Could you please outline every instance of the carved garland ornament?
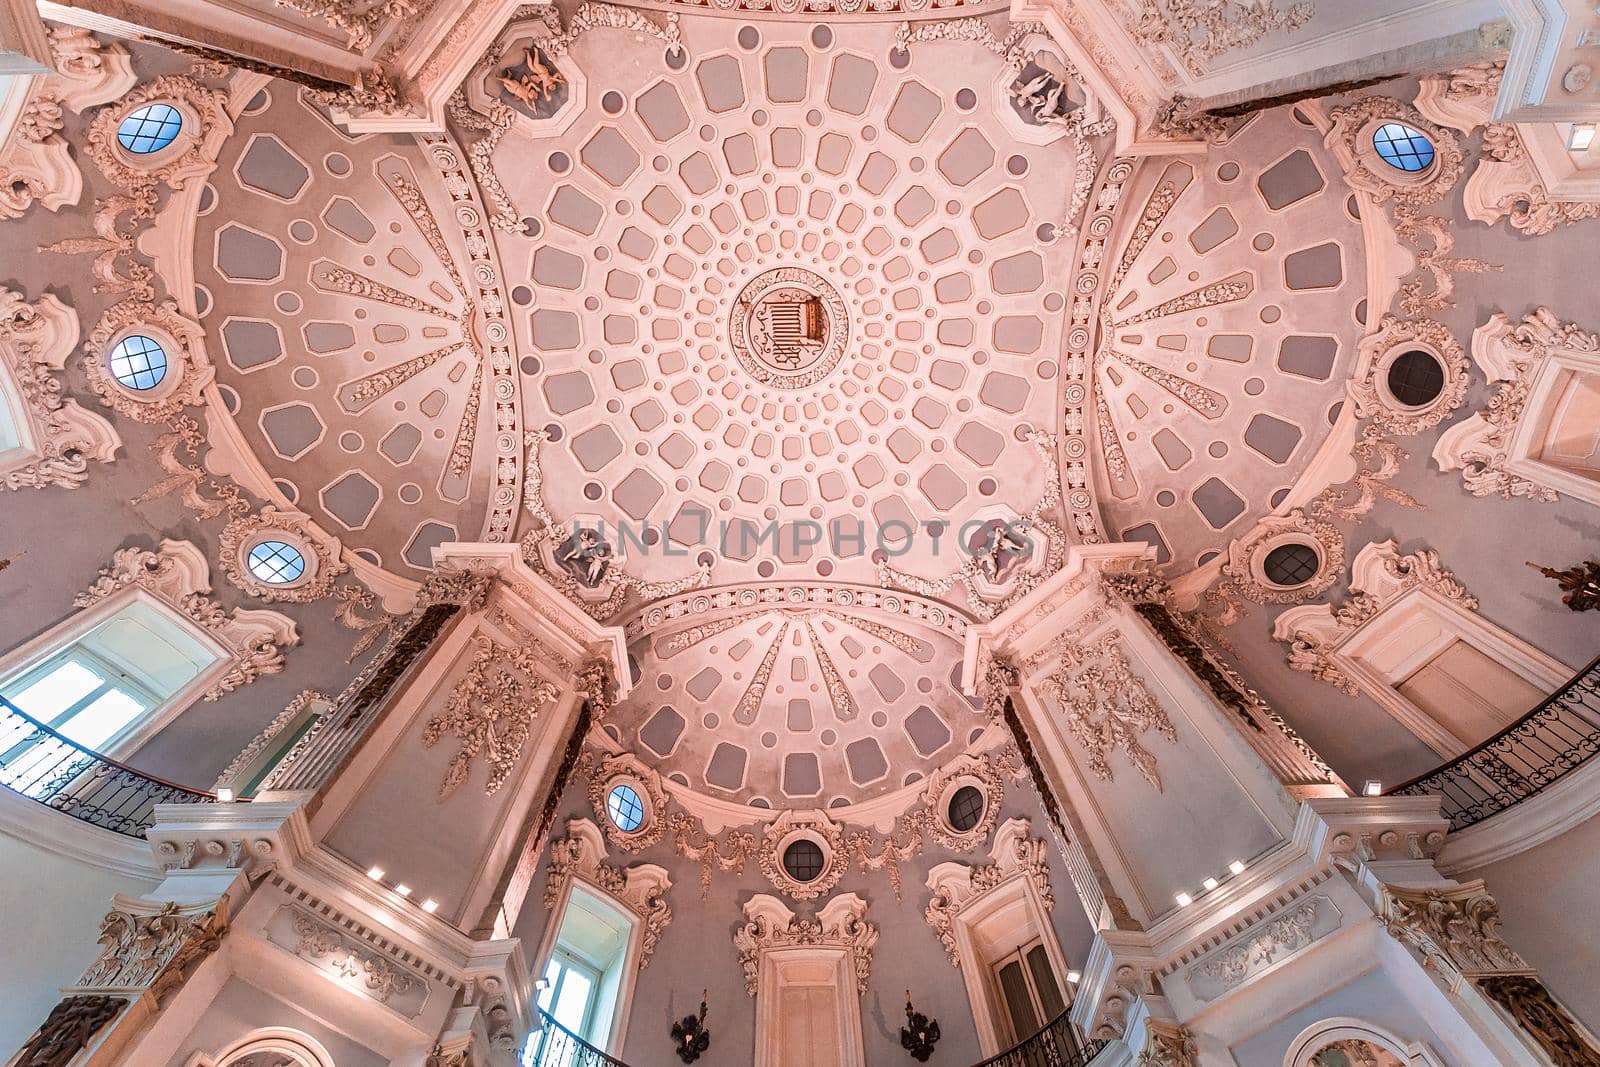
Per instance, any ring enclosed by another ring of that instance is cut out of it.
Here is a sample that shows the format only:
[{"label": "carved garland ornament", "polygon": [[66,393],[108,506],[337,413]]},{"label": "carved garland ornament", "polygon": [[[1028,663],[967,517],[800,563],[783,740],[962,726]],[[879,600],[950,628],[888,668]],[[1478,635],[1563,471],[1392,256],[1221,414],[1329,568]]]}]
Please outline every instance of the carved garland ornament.
[{"label": "carved garland ornament", "polygon": [[1558,500],[1557,490],[1513,471],[1513,441],[1526,419],[1544,414],[1527,410],[1533,384],[1548,361],[1564,352],[1592,363],[1600,363],[1600,337],[1580,330],[1573,324],[1561,322],[1547,307],[1540,307],[1517,324],[1498,311],[1473,336],[1473,357],[1489,380],[1500,386],[1486,408],[1444,431],[1432,455],[1442,471],[1461,469],[1464,486],[1475,496],[1527,497],[1546,502]]},{"label": "carved garland ornament", "polygon": [[759,894],[747,901],[743,909],[747,921],[735,931],[733,940],[745,974],[747,991],[752,996],[758,996],[762,955],[771,950],[795,946],[836,947],[848,954],[859,994],[864,994],[868,986],[872,953],[879,937],[879,930],[866,920],[867,903],[852,892],[832,898],[818,911],[815,919],[801,919],[774,896]]},{"label": "carved garland ornament", "polygon": [[298,633],[294,621],[274,611],[242,608],[229,612],[207,594],[211,589],[205,556],[190,542],[164,540],[156,552],[133,547],[117,550],[111,566],[101,570],[93,585],[73,600],[76,607],[88,608],[129,587],[137,586],[154,595],[180,615],[208,631],[230,654],[231,664],[202,695],[210,702],[267,674],[280,673],[284,668],[282,649],[298,643]]},{"label": "carved garland ornament", "polygon": [[510,776],[520,758],[538,712],[559,699],[559,689],[539,675],[539,660],[534,649],[503,646],[480,634],[476,641],[478,648],[463,678],[455,685],[444,709],[427,723],[420,740],[429,749],[448,733],[460,737],[460,748],[451,759],[437,798],[445,800],[469,777],[475,757],[482,753],[489,769],[484,795],[493,796]]},{"label": "carved garland ornament", "polygon": [[396,965],[382,955],[371,950],[357,939],[349,937],[306,912],[293,909],[293,930],[298,939],[294,949],[296,954],[310,962],[327,965],[336,975],[359,984],[362,989],[380,1003],[387,1003],[394,995],[408,993],[420,980]]},{"label": "carved garland ornament", "polygon": [[1136,4],[1137,14],[1128,14],[1128,25],[1137,43],[1147,47],[1166,46],[1179,56],[1190,75],[1197,78],[1205,76],[1208,62],[1228,53],[1252,46],[1271,33],[1289,33],[1303,28],[1316,15],[1313,2],[1297,2],[1284,9],[1273,0],[1141,0]]},{"label": "carved garland ornament", "polygon": [[647,965],[663,931],[672,919],[672,911],[666,899],[671,883],[667,870],[655,864],[640,864],[622,868],[607,864],[605,842],[599,827],[589,819],[569,819],[567,837],[550,845],[550,866],[543,901],[546,909],[553,909],[560,901],[575,876],[602,890],[638,917],[643,929],[639,967]]},{"label": "carved garland ornament", "polygon": [[1141,744],[1141,735],[1153,730],[1175,744],[1178,737],[1169,717],[1133,672],[1117,635],[1111,634],[1089,645],[1061,644],[1062,664],[1043,680],[1040,688],[1054,699],[1069,733],[1086,752],[1089,770],[1106,783],[1115,780],[1109,757],[1120,750],[1158,792],[1163,790],[1155,756]]},{"label": "carved garland ornament", "polygon": [[40,488],[55,485],[74,489],[88,478],[88,461],[111,462],[122,441],[110,423],[65,396],[59,376],[78,339],[77,314],[49,293],[30,305],[19,293],[0,287],[0,385],[13,385],[20,418],[18,428],[23,448],[18,458],[0,462],[0,489]]}]

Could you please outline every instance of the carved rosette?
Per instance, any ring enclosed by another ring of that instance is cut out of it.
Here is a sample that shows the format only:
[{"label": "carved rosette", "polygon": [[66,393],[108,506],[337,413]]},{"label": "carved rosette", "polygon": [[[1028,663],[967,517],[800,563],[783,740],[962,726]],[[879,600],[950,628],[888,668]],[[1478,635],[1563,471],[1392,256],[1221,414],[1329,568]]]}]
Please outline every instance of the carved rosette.
[{"label": "carved rosette", "polygon": [[866,920],[867,903],[852,893],[832,898],[818,911],[815,919],[801,919],[774,896],[759,894],[747,901],[743,909],[747,921],[735,931],[733,940],[746,978],[747,991],[752,997],[759,994],[762,954],[773,950],[796,946],[837,947],[848,954],[859,994],[864,994],[868,986],[872,953],[879,937],[878,929]]},{"label": "carved rosette", "polygon": [[[1453,188],[1463,172],[1463,154],[1457,135],[1425,118],[1415,107],[1393,98],[1372,95],[1330,112],[1332,123],[1324,141],[1343,166],[1350,184],[1381,202],[1392,202],[1399,209],[1414,209],[1439,201]],[[1387,122],[1401,122],[1425,134],[1435,146],[1435,159],[1428,168],[1410,175],[1384,162],[1378,154],[1371,137],[1378,127]]]},{"label": "carved rosette", "polygon": [[580,878],[592,887],[600,890],[638,917],[643,927],[639,966],[647,965],[662,933],[672,920],[672,911],[665,898],[672,884],[665,869],[655,864],[638,864],[623,868],[604,863],[607,856],[605,841],[598,826],[590,820],[574,818],[567,821],[568,836],[550,845],[550,864],[543,902],[549,910],[563,900],[574,878]]},{"label": "carved rosette", "polygon": [[447,799],[470,775],[475,757],[482,756],[489,770],[484,795],[493,796],[511,775],[521,757],[535,719],[543,709],[559,700],[560,693],[555,685],[543,679],[538,649],[520,645],[508,648],[481,634],[476,640],[478,648],[463,677],[456,684],[443,710],[427,723],[420,740],[429,749],[447,734],[460,738],[460,747],[451,760],[437,797]]},{"label": "carved rosette", "polygon": [[[232,584],[255,597],[270,602],[306,603],[322,599],[332,592],[339,577],[350,568],[341,558],[341,545],[317,528],[306,515],[297,511],[281,511],[269,503],[258,512],[231,519],[219,536],[219,562],[226,576]],[[264,583],[253,574],[248,564],[249,554],[256,545],[267,539],[280,540],[301,551],[305,561],[305,570],[298,580],[281,584]]]},{"label": "carved rosette", "polygon": [[1432,456],[1442,471],[1461,470],[1464,485],[1473,496],[1526,497],[1546,502],[1558,500],[1558,490],[1514,471],[1513,443],[1526,420],[1541,418],[1544,412],[1527,410],[1534,383],[1550,360],[1567,360],[1600,366],[1600,337],[1580,330],[1576,325],[1560,321],[1547,307],[1540,307],[1517,323],[1498,311],[1473,334],[1473,359],[1498,389],[1485,408],[1451,427],[1441,435]]},{"label": "carved rosette", "polygon": [[1474,612],[1479,602],[1440,564],[1438,551],[1427,549],[1401,556],[1394,540],[1371,543],[1359,553],[1353,565],[1349,599],[1337,607],[1328,604],[1306,605],[1280,613],[1274,623],[1273,638],[1290,645],[1288,664],[1353,696],[1360,692],[1359,686],[1338,664],[1334,653],[1364,624],[1413,588],[1423,587]]},{"label": "carved rosette", "polygon": [[134,585],[154,595],[178,614],[201,626],[230,653],[231,662],[203,694],[206,700],[214,700],[265,675],[284,670],[283,649],[298,643],[298,631],[292,620],[272,610],[235,609],[229,612],[210,596],[209,568],[201,551],[190,542],[163,540],[157,552],[131,547],[116,551],[111,566],[102,570],[92,586],[74,599],[74,606],[86,609]]},{"label": "carved rosette", "polygon": [[21,401],[17,428],[22,447],[13,456],[0,461],[0,489],[41,488],[49,486],[78,487],[88,478],[88,461],[111,462],[122,440],[108,421],[65,396],[60,374],[79,337],[77,314],[49,293],[30,304],[18,293],[0,287],[0,382],[8,386],[4,391]]},{"label": "carved rosette", "polygon": [[100,923],[100,955],[88,966],[75,985],[84,989],[149,989],[159,1006],[177,989],[200,962],[218,948],[229,924],[227,898],[194,905],[152,901],[117,895],[113,908]]}]

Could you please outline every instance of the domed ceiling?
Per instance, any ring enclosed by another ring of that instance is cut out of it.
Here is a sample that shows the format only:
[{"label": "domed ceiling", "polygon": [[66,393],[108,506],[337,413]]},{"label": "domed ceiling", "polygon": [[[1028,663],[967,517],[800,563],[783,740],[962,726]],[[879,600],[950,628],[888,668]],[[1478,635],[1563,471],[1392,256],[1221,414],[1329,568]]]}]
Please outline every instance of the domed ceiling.
[{"label": "domed ceiling", "polygon": [[[1173,574],[1203,564],[1284,499],[1330,434],[1361,333],[1368,284],[1360,218],[1312,116],[1286,108],[1244,123],[1204,155],[1149,158],[1108,182],[1112,128],[1047,36],[998,16],[954,22],[798,22],[611,10],[605,25],[540,12],[510,24],[452,102],[446,136],[345,135],[300,91],[276,81],[245,105],[201,201],[194,280],[224,399],[278,493],[399,584],[421,580],[443,541],[521,540],[526,560],[597,618],[627,621],[636,687],[610,724],[617,738],[683,786],[758,807],[823,806],[870,798],[924,777],[975,740],[984,723],[954,677],[965,620],[991,616],[1057,565],[1072,525],[1060,504],[1092,492],[1101,524],[1079,534],[1153,542]],[[970,555],[992,527],[1023,519],[1042,539]]]}]

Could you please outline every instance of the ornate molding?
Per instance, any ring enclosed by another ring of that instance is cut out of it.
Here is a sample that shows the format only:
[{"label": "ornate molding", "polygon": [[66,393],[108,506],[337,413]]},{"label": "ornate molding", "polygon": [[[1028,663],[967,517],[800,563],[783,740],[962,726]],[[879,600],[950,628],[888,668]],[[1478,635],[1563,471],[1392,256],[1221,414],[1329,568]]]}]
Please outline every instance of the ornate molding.
[{"label": "ornate molding", "polygon": [[1480,978],[1477,983],[1480,989],[1506,1012],[1516,1024],[1528,1033],[1553,1063],[1569,1067],[1600,1067],[1600,1052],[1582,1027],[1552,996],[1547,988],[1535,975],[1498,975]]},{"label": "ornate molding", "polygon": [[[1398,208],[1415,209],[1442,199],[1454,186],[1463,173],[1463,152],[1456,134],[1428,120],[1417,109],[1401,101],[1383,96],[1368,96],[1330,112],[1331,124],[1324,141],[1339,161],[1350,184],[1380,203],[1391,202]],[[1403,123],[1423,132],[1434,145],[1436,156],[1431,166],[1415,174],[1407,174],[1381,161],[1372,142],[1372,132],[1379,124],[1392,121]]]},{"label": "ornate molding", "polygon": [[672,885],[666,869],[654,864],[641,864],[620,868],[604,862],[607,856],[604,838],[598,826],[590,820],[575,818],[567,821],[567,837],[551,844],[548,878],[543,900],[546,909],[553,909],[563,898],[574,877],[579,877],[594,887],[603,891],[638,917],[642,930],[639,967],[647,965],[662,932],[671,921],[673,913],[665,897]]},{"label": "ornate molding", "polygon": [[1473,978],[1485,975],[1532,972],[1528,964],[1501,936],[1498,904],[1481,879],[1446,888],[1409,889],[1385,884],[1380,889],[1379,914],[1391,936],[1420,952],[1427,964],[1440,969],[1444,975]]},{"label": "ornate molding", "polygon": [[[156,186],[163,184],[174,190],[183,188],[189,180],[208,173],[214,163],[214,146],[233,131],[226,90],[209,88],[189,76],[169,75],[141,84],[98,112],[89,127],[85,149],[110,181],[146,204],[145,211],[153,211]],[[117,139],[117,128],[127,113],[148,103],[168,102],[182,113],[186,123],[171,146],[144,157],[134,156],[123,149]]]},{"label": "ornate molding", "polygon": [[[1469,382],[1469,365],[1462,348],[1445,324],[1429,319],[1402,320],[1385,314],[1376,331],[1361,339],[1357,373],[1349,388],[1359,416],[1370,419],[1383,432],[1400,435],[1412,435],[1437,426],[1463,403]],[[1440,395],[1425,405],[1410,407],[1403,404],[1389,392],[1386,383],[1387,368],[1396,356],[1411,350],[1422,351],[1434,357],[1443,372],[1444,382]]]},{"label": "ornate molding", "polygon": [[129,1004],[126,998],[102,994],[66,995],[51,1010],[45,1021],[10,1063],[17,1067],[66,1067],[78,1058],[78,1054],[89,1047],[98,1033]]},{"label": "ornate molding", "polygon": [[1527,497],[1546,502],[1558,499],[1558,489],[1529,477],[1513,444],[1530,416],[1536,420],[1544,411],[1528,411],[1534,384],[1550,361],[1568,355],[1600,366],[1600,338],[1559,320],[1547,307],[1540,307],[1517,323],[1498,311],[1473,334],[1472,357],[1497,391],[1484,409],[1445,430],[1432,453],[1441,471],[1461,470],[1464,485],[1473,496]]},{"label": "ornate molding", "polygon": [[488,771],[484,795],[493,796],[511,775],[521,757],[534,720],[545,706],[554,704],[560,697],[559,689],[541,676],[539,650],[523,646],[507,647],[481,634],[475,639],[478,649],[462,678],[456,683],[443,710],[427,723],[420,740],[429,749],[448,733],[461,739],[458,751],[451,759],[437,799],[446,800],[469,777],[475,757],[482,755]]},{"label": "ornate molding", "polygon": [[100,925],[101,952],[75,983],[81,989],[149,990],[158,1006],[176,991],[199,963],[218,948],[229,924],[227,897],[199,904],[181,905],[176,902],[158,902],[118,895]]},{"label": "ornate molding", "polygon": [[[848,859],[844,852],[844,835],[842,827],[823,811],[784,810],[765,828],[757,857],[760,870],[780,892],[795,900],[811,900],[828,893],[842,877],[848,865]],[[801,881],[792,877],[784,867],[783,854],[795,841],[810,840],[821,849],[824,863],[819,874],[809,881]]]},{"label": "ornate molding", "polygon": [[1508,124],[1493,124],[1484,129],[1483,154],[1464,191],[1463,203],[1468,218],[1492,225],[1506,218],[1513,229],[1531,236],[1550,234],[1559,226],[1600,217],[1600,202],[1558,200],[1549,192],[1530,153],[1520,127]]},{"label": "ornate molding", "polygon": [[1312,2],[1294,2],[1285,9],[1272,0],[1137,0],[1126,19],[1135,41],[1147,49],[1165,48],[1180,59],[1191,77],[1203,78],[1210,62],[1228,53],[1251,47],[1270,33],[1290,33],[1305,27],[1316,13]]},{"label": "ornate molding", "polygon": [[1011,818],[1001,826],[989,854],[992,861],[986,865],[967,865],[951,862],[939,864],[930,871],[926,884],[933,895],[925,910],[925,919],[934,930],[954,967],[962,966],[955,931],[956,918],[971,902],[1016,878],[1024,878],[1031,882],[1045,908],[1052,909],[1054,901],[1046,859],[1046,842],[1041,838],[1029,838],[1030,821],[1024,818]]},{"label": "ornate molding", "polygon": [[283,649],[298,643],[299,637],[294,621],[274,611],[245,609],[226,610],[210,596],[209,568],[201,550],[187,541],[164,540],[156,552],[134,547],[117,550],[110,567],[102,569],[94,583],[74,599],[74,606],[86,609],[130,587],[138,587],[158,598],[175,612],[203,628],[229,652],[231,663],[203,694],[206,700],[214,700],[263,676],[284,670]]},{"label": "ornate molding", "polygon": [[1198,1048],[1192,1033],[1184,1026],[1174,1023],[1151,1019],[1146,1022],[1146,1042],[1137,1062],[1138,1067],[1199,1067]]},{"label": "ornate molding", "polygon": [[864,994],[868,986],[872,953],[879,937],[878,929],[866,920],[867,903],[852,892],[832,898],[818,911],[815,919],[802,919],[775,897],[758,893],[742,907],[747,921],[736,930],[733,939],[746,979],[747,992],[753,997],[759,994],[761,960],[763,953],[790,947],[829,947],[841,949],[849,956],[858,994]]},{"label": "ornate molding", "polygon": [[[586,793],[597,822],[603,829],[608,841],[628,852],[636,853],[659,842],[667,829],[667,799],[661,785],[659,775],[630,752],[601,756],[597,765],[591,763],[585,768],[587,780]],[[624,832],[608,815],[608,797],[611,790],[618,784],[625,784],[636,790],[645,806],[641,824],[632,832]]]},{"label": "ornate molding", "polygon": [[292,723],[299,719],[312,703],[332,704],[329,698],[317,691],[308,689],[300,692],[239,752],[218,777],[218,785],[232,785],[250,763],[266,750],[277,737]]},{"label": "ornate molding", "polygon": [[17,292],[0,287],[0,380],[16,398],[21,447],[17,456],[0,460],[0,489],[41,488],[49,486],[78,487],[88,478],[88,461],[111,462],[123,442],[108,420],[79,406],[76,401],[65,396],[60,375],[79,338],[77,314],[50,293],[30,304]]},{"label": "ornate molding", "polygon": [[[993,756],[964,753],[948,763],[931,777],[920,797],[928,812],[927,833],[945,847],[957,851],[972,849],[987,839],[997,823],[1005,794],[1004,774]],[[948,809],[952,797],[960,789],[969,786],[977,790],[983,795],[984,806],[978,821],[966,831],[959,830],[949,822]]]},{"label": "ornate molding", "polygon": [[279,914],[288,922],[282,937],[270,935],[278,943],[317,968],[342,980],[340,984],[355,988],[378,1002],[398,1009],[406,1008],[413,1017],[427,997],[426,980],[402,967],[358,937],[350,935],[301,908],[286,906]]},{"label": "ornate molding", "polygon": [[1274,622],[1273,639],[1290,644],[1289,667],[1309,674],[1353,696],[1361,692],[1357,682],[1344,671],[1335,655],[1338,649],[1366,623],[1413,589],[1423,589],[1475,612],[1479,602],[1440,565],[1438,552],[1429,548],[1401,556],[1393,539],[1366,545],[1353,562],[1349,597],[1338,607],[1326,604],[1300,606],[1281,613]]},{"label": "ornate molding", "polygon": [[1062,641],[1058,646],[1063,662],[1039,683],[1041,690],[1054,699],[1067,730],[1086,754],[1089,771],[1104,782],[1115,780],[1109,757],[1120,751],[1158,792],[1163,790],[1155,755],[1143,746],[1140,736],[1152,730],[1175,744],[1178,738],[1170,718],[1133,672],[1118,634],[1109,634],[1086,646]]},{"label": "ornate molding", "polygon": [[[219,563],[230,582],[251,595],[269,602],[306,603],[321,599],[332,593],[339,577],[349,569],[342,559],[339,542],[322,533],[306,515],[297,511],[281,511],[269,504],[256,513],[238,516],[229,521],[219,536]],[[248,555],[256,543],[269,536],[286,542],[302,552],[306,562],[304,577],[295,582],[278,585],[266,583],[255,577],[248,565]]]},{"label": "ornate molding", "polygon": [[1243,932],[1187,969],[1183,975],[1186,983],[1202,1001],[1215,1000],[1339,928],[1341,915],[1329,897],[1320,895],[1296,901],[1281,912],[1246,928]]},{"label": "ornate molding", "polygon": [[[145,423],[169,423],[182,417],[184,408],[204,405],[203,391],[215,375],[205,352],[205,335],[202,326],[180,313],[176,303],[170,299],[157,302],[132,298],[109,306],[85,341],[83,366],[89,385],[104,405],[126,418]],[[165,374],[160,383],[146,392],[127,389],[112,376],[107,362],[118,340],[133,334],[144,334],[161,344],[168,360]]]}]

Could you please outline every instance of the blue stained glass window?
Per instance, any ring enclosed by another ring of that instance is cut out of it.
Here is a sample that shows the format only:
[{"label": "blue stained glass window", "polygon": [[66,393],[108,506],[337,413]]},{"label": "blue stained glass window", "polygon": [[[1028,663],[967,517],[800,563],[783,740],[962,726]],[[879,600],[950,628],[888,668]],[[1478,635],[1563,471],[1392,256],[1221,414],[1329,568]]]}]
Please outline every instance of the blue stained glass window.
[{"label": "blue stained glass window", "polygon": [[167,355],[160,344],[148,336],[133,334],[122,339],[112,349],[108,362],[109,370],[119,383],[132,390],[145,391],[156,387],[165,377],[168,367]]},{"label": "blue stained glass window", "polygon": [[118,139],[123,148],[134,154],[151,154],[169,146],[176,138],[182,127],[182,115],[174,106],[164,103],[155,103],[139,107],[125,116],[118,128]]},{"label": "blue stained glass window", "polygon": [[625,784],[618,784],[611,789],[607,798],[607,813],[612,822],[623,832],[630,833],[638,829],[644,821],[644,810],[642,801],[638,793],[632,786]]},{"label": "blue stained glass window", "polygon": [[1434,145],[1423,132],[1403,123],[1391,122],[1382,125],[1373,134],[1374,147],[1385,162],[1399,170],[1409,173],[1417,173],[1425,170],[1433,164],[1436,154]]},{"label": "blue stained glass window", "polygon": [[251,572],[259,581],[274,585],[285,585],[301,577],[306,567],[305,557],[298,548],[279,540],[265,540],[254,546],[248,555],[248,565]]}]

